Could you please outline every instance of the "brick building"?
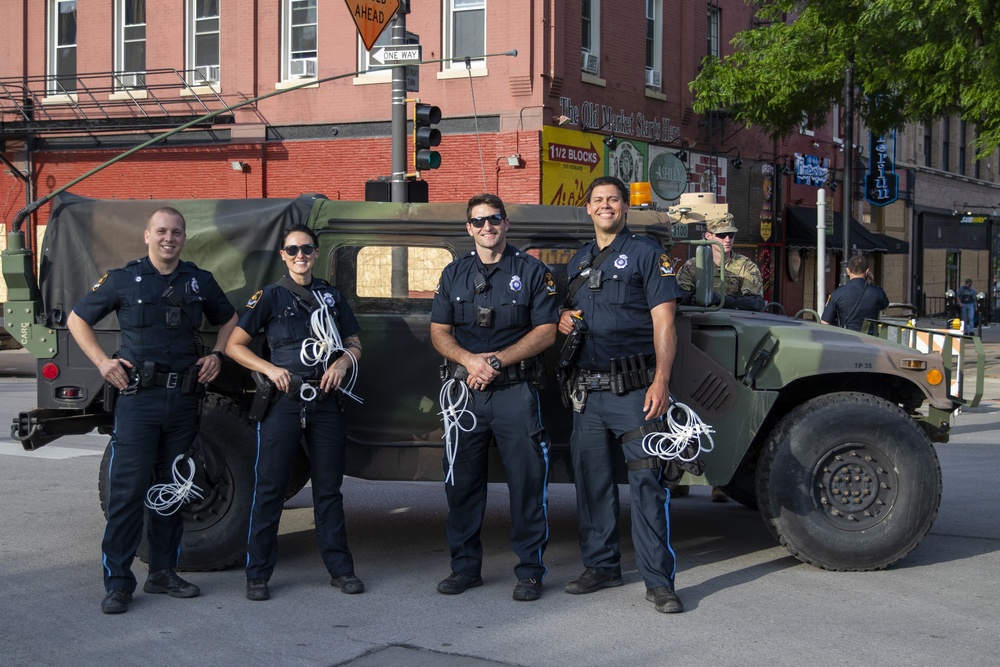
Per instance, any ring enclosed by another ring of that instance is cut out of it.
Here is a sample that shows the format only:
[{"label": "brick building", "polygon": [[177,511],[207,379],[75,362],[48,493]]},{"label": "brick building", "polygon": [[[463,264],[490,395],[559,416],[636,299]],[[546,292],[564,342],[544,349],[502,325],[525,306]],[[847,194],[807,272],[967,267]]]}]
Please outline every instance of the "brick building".
[{"label": "brick building", "polygon": [[[391,174],[391,76],[388,70],[373,71],[352,14],[396,4],[369,0],[185,0],[161,4],[145,0],[11,0],[0,4],[0,152],[7,168],[0,175],[0,191],[7,192],[2,219],[125,151],[167,130],[191,126],[71,187],[76,194],[96,198],[233,198],[288,197],[314,191],[335,199],[364,200],[366,181]],[[432,201],[461,201],[486,189],[512,202],[579,205],[586,184],[595,176],[610,172],[628,181],[651,180],[655,205],[666,208],[684,191],[712,191],[729,204],[741,229],[737,249],[757,259],[768,280],[768,296],[793,313],[814,300],[815,243],[792,229],[793,210],[814,208],[816,189],[836,182],[843,157],[838,119],[815,131],[804,128],[779,142],[733,123],[724,112],[694,115],[689,85],[706,53],[725,54],[733,34],[751,25],[752,9],[740,0],[651,0],[626,12],[607,0],[535,3],[524,0],[440,0],[415,4],[405,20],[409,39],[421,45],[423,62],[407,95],[442,108],[441,167],[420,172]],[[916,262],[912,256],[913,199],[904,199],[872,215],[859,203],[853,215],[873,233],[878,271],[893,300],[910,301],[907,285]],[[836,285],[838,246],[830,245],[828,288]],[[30,219],[43,227],[49,211],[44,206]],[[389,28],[372,48],[391,43]],[[229,106],[263,96],[260,100],[229,111]],[[813,162],[827,171],[806,174]]]}]

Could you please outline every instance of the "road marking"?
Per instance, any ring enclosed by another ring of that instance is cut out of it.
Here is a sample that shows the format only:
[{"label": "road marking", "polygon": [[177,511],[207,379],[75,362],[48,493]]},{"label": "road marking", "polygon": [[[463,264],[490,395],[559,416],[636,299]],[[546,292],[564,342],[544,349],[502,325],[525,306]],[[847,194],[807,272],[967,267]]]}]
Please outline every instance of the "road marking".
[{"label": "road marking", "polygon": [[103,450],[97,450],[81,449],[48,445],[33,451],[28,451],[24,450],[20,443],[10,442],[0,442],[0,455],[20,456],[34,458],[38,458],[54,460],[74,458],[88,456],[99,456],[103,455]]}]

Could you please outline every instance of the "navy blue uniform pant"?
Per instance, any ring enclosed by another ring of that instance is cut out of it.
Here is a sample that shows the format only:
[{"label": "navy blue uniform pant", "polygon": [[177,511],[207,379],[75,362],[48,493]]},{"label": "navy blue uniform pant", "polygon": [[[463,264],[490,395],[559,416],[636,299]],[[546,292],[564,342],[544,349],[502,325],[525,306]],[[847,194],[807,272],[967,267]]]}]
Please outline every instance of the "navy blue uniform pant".
[{"label": "navy blue uniform pant", "polygon": [[[517,579],[529,578],[542,579],[546,571],[543,561],[543,553],[548,540],[547,507],[547,489],[549,458],[547,437],[541,423],[537,390],[531,383],[521,383],[484,391],[472,391],[468,408],[476,415],[477,425],[473,431],[459,433],[454,472],[454,484],[446,483],[445,488],[449,508],[446,529],[451,555],[451,571],[470,575],[481,575],[483,551],[480,535],[487,502],[488,452],[492,433],[505,471],[509,490],[511,523],[510,544],[519,561],[514,569]],[[444,458],[444,471],[447,476],[449,462]]]},{"label": "navy blue uniform pant", "polygon": [[[620,575],[619,496],[613,473],[613,457],[624,457],[629,462],[649,457],[643,452],[640,437],[617,445],[617,437],[646,423],[642,409],[646,391],[641,389],[619,396],[607,391],[590,392],[583,413],[574,412],[571,448],[578,508],[580,545],[584,567]],[[663,586],[673,587],[676,567],[675,556],[670,543],[669,494],[662,476],[662,468],[645,468],[628,472],[631,501],[632,534],[638,570],[648,589]]]},{"label": "navy blue uniform pant", "polygon": [[[200,395],[182,395],[179,387],[171,388],[158,387],[139,390],[136,394],[118,396],[108,479],[109,484],[106,528],[102,544],[105,589],[120,587],[134,592],[137,581],[130,568],[139,545],[145,513],[149,570],[154,571],[174,568],[178,560],[183,529],[183,519],[180,510],[166,517],[144,508],[146,493],[156,478],[155,483],[170,482],[173,459],[187,451],[195,436]],[[186,476],[187,466],[180,468]]]},{"label": "navy blue uniform pant", "polygon": [[301,428],[301,403],[298,397],[284,396],[271,406],[258,428],[258,443],[255,470],[255,487],[249,528],[246,573],[247,579],[270,579],[277,561],[277,534],[291,471],[304,435],[310,464],[317,542],[321,556],[331,576],[337,577],[354,572],[353,559],[348,547],[342,494],[341,489],[345,464],[346,424],[344,415],[334,398],[306,403],[306,428]]}]

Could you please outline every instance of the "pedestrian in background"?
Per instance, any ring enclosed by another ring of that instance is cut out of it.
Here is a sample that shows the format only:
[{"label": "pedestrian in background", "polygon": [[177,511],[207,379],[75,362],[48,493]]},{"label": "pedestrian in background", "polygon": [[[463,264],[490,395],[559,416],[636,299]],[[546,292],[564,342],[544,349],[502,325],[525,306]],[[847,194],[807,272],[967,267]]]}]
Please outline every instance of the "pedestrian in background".
[{"label": "pedestrian in background", "polygon": [[972,285],[972,278],[967,278],[963,286],[958,289],[957,295],[961,308],[961,319],[963,323],[963,334],[972,334],[975,330],[975,319],[977,294]]},{"label": "pedestrian in background", "polygon": [[883,289],[874,283],[867,260],[863,255],[855,255],[849,259],[847,265],[848,283],[836,289],[830,296],[822,315],[821,321],[825,324],[831,324],[860,332],[865,320],[877,320],[881,311],[888,307],[889,301]]}]

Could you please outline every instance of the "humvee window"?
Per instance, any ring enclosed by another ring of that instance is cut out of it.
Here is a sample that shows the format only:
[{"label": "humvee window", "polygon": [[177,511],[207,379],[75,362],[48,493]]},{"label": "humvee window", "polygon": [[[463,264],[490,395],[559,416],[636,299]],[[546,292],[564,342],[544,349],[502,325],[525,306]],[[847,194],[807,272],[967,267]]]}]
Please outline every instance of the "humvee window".
[{"label": "humvee window", "polygon": [[349,246],[338,248],[335,253],[335,265],[331,274],[335,277],[336,285],[351,302],[356,313],[429,313],[435,290],[443,268],[455,258],[448,249],[427,247],[383,246]]}]

